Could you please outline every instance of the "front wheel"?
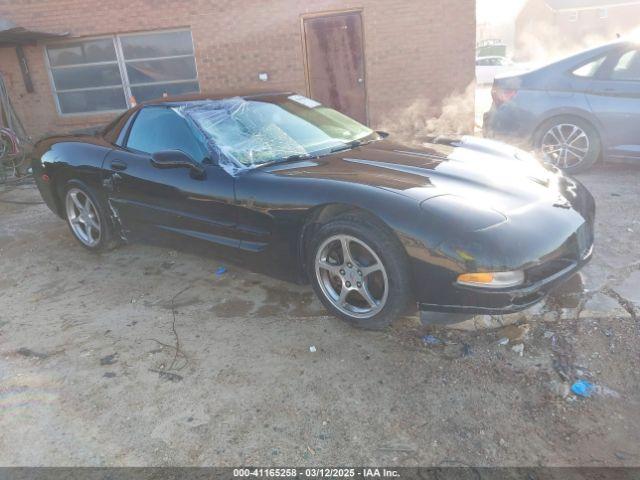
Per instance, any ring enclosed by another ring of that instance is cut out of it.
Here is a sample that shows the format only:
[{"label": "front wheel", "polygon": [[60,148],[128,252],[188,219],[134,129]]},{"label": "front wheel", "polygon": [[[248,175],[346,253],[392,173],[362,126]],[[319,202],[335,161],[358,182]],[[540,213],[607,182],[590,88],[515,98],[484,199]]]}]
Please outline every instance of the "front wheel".
[{"label": "front wheel", "polygon": [[598,160],[601,152],[601,142],[597,132],[593,126],[580,118],[569,116],[564,116],[552,119],[544,123],[539,129],[535,143],[538,150],[546,161],[571,174],[586,171]]},{"label": "front wheel", "polygon": [[382,329],[407,312],[412,294],[406,255],[398,240],[388,232],[356,215],[349,215],[337,219],[321,227],[314,239],[309,256],[309,271],[311,275],[313,288],[326,308],[336,316],[357,327],[369,329]]}]

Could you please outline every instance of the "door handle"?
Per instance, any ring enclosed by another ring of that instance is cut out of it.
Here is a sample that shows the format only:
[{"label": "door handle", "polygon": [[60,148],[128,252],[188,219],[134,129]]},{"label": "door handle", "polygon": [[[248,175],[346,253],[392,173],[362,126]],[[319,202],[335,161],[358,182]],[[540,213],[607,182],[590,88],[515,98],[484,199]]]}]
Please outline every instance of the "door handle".
[{"label": "door handle", "polygon": [[118,171],[122,171],[126,170],[127,166],[127,163],[123,161],[117,160],[115,160],[111,162],[111,168],[114,170]]}]

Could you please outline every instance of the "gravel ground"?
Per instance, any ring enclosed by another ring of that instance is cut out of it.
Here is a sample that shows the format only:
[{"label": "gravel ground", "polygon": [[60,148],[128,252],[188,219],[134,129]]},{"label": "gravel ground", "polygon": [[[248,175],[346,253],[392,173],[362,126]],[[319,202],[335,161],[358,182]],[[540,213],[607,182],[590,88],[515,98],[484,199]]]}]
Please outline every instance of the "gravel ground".
[{"label": "gravel ground", "polygon": [[[326,314],[309,287],[290,285],[215,259],[143,245],[128,245],[103,255],[91,255],[76,244],[64,223],[38,202],[38,194],[29,184],[0,192],[0,466],[29,466],[320,465],[629,466],[640,466],[640,219],[640,169],[629,166],[602,166],[580,177],[598,199],[597,248],[593,263],[543,305],[511,318],[478,318],[453,330],[422,326],[416,318],[399,319],[391,329],[380,334],[355,330]],[[578,398],[569,393],[569,385],[583,377],[601,388],[589,399]],[[431,335],[443,343],[425,345],[424,335]],[[222,264],[229,270],[223,276],[214,274]]]}]

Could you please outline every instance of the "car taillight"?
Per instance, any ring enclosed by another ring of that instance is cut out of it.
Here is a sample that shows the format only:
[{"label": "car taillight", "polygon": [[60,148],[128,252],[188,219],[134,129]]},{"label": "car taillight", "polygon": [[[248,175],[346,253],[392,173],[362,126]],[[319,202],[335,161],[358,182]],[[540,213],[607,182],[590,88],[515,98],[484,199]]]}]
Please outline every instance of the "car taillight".
[{"label": "car taillight", "polygon": [[498,107],[508,102],[514,98],[518,91],[514,89],[504,89],[495,85],[494,85],[492,89],[492,96],[495,106]]}]

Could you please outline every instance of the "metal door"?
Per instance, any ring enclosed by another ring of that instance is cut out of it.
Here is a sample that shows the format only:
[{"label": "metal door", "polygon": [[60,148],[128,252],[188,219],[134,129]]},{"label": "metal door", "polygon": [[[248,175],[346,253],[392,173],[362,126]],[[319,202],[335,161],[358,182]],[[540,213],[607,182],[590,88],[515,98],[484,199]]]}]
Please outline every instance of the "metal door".
[{"label": "metal door", "polygon": [[360,12],[345,13],[308,18],[304,20],[304,28],[309,92],[311,97],[363,123],[367,122],[363,27]]}]

